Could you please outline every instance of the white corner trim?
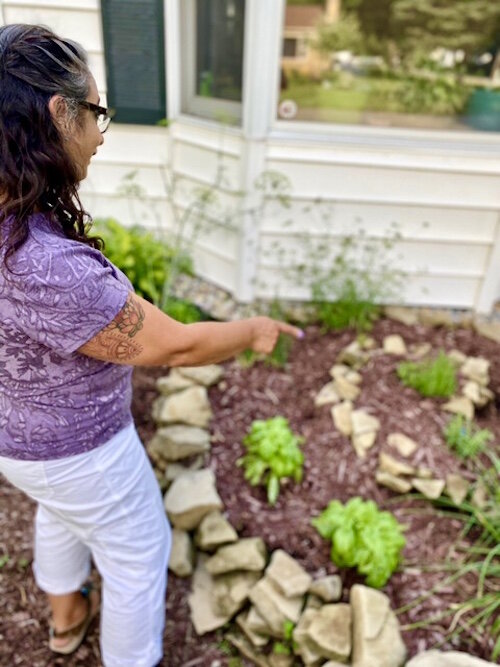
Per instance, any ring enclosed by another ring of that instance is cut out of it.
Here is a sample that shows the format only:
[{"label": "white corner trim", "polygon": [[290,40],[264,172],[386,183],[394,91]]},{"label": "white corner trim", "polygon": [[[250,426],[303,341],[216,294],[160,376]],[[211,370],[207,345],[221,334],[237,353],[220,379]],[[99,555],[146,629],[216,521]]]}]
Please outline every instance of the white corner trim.
[{"label": "white corner trim", "polygon": [[167,117],[169,121],[175,120],[179,117],[181,110],[181,45],[180,0],[164,0],[165,30],[166,85],[167,99]]}]

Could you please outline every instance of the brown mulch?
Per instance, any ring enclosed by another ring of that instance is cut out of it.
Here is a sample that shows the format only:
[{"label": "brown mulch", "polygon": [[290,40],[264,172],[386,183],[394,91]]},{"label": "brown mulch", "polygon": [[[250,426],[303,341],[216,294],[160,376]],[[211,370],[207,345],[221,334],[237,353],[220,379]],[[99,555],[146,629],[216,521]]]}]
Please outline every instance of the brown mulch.
[{"label": "brown mulch", "polygon": [[[402,387],[394,372],[399,359],[382,354],[375,355],[363,369],[362,393],[355,403],[378,417],[382,425],[377,441],[364,461],[357,458],[348,440],[333,429],[329,407],[314,409],[313,396],[330,379],[328,372],[341,348],[353,339],[352,332],[322,334],[317,327],[308,327],[305,340],[295,343],[285,370],[259,363],[248,369],[235,362],[228,362],[223,382],[209,391],[214,413],[212,425],[213,443],[208,463],[214,471],[229,520],[243,536],[262,535],[270,549],[283,548],[315,575],[338,572],[329,557],[329,547],[309,523],[334,497],[344,501],[356,495],[375,500],[382,508],[390,509],[407,528],[404,564],[383,589],[390,598],[393,608],[401,607],[442,581],[447,575],[431,569],[452,553],[461,554],[458,539],[463,524],[452,516],[441,516],[428,502],[401,500],[394,493],[377,485],[374,479],[379,454],[390,431],[402,431],[421,444],[410,462],[430,468],[437,477],[456,471],[473,480],[471,472],[445,445],[440,432],[450,416],[440,410],[441,400],[423,399],[411,389]],[[44,667],[48,666],[93,667],[100,665],[96,623],[78,652],[67,658],[53,658],[47,647],[48,612],[42,593],[36,589],[31,572],[33,503],[0,478],[0,558],[9,556],[6,564],[0,559],[0,667]],[[306,437],[304,478],[301,485],[286,484],[274,509],[267,506],[264,488],[249,488],[235,462],[243,453],[241,441],[254,419],[265,419],[279,414],[288,418],[292,429]],[[190,625],[187,599],[191,582],[170,576],[167,600],[164,665],[171,667],[223,667],[230,663],[218,632],[198,637]],[[494,432],[497,451],[500,441],[500,346],[468,329],[430,329],[422,326],[410,327],[384,319],[376,325],[372,334],[380,344],[385,334],[401,333],[407,343],[430,342],[435,349],[458,349],[468,355],[487,357],[491,362],[490,387],[495,393],[495,401],[477,414],[477,423]],[[155,378],[165,374],[166,369],[140,369],[134,371],[134,416],[143,441],[147,443],[155,428],[150,417],[151,402],[156,397]],[[436,615],[453,603],[474,597],[478,581],[473,577],[447,587],[398,619],[405,624]],[[442,641],[451,616],[426,628],[403,633],[410,657]],[[463,632],[453,647],[444,642],[442,649],[459,649],[488,660],[492,646],[491,638]],[[345,601],[351,584],[363,581],[351,571],[339,571],[345,585]]]}]

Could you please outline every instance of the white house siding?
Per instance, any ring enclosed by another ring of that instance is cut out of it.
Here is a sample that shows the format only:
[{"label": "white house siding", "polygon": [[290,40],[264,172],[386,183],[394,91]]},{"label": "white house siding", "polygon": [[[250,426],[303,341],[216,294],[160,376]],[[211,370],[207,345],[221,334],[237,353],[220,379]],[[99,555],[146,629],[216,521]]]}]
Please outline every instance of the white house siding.
[{"label": "white house siding", "polygon": [[[197,273],[243,298],[253,296],[307,297],[306,293],[289,279],[275,250],[276,243],[285,248],[300,247],[300,234],[315,231],[314,218],[303,209],[318,200],[330,208],[331,235],[351,230],[354,222],[358,220],[370,235],[381,235],[395,222],[404,238],[398,249],[401,265],[409,276],[402,299],[407,303],[468,308],[488,312],[500,295],[500,135],[483,133],[471,134],[409,133],[380,129],[334,127],[278,123],[263,139],[250,131],[251,142],[244,139],[244,132],[181,116],[168,128],[114,124],[81,187],[82,200],[94,217],[112,215],[127,225],[138,221],[150,227],[172,224],[165,183],[165,167],[171,168],[178,181],[175,198],[181,210],[193,202],[195,188],[211,186],[215,181],[218,167],[223,164],[225,179],[210,234],[199,238],[195,250]],[[0,0],[0,19],[6,22],[42,23],[81,42],[89,52],[90,63],[104,100],[106,87],[99,0]],[[238,210],[253,199],[242,200],[239,191],[261,167],[283,173],[291,182],[292,207],[286,212],[271,204],[252,235],[252,220],[239,218]],[[120,194],[124,177],[135,171],[134,183],[142,187],[145,201]],[[260,252],[244,252],[247,238],[258,243]],[[234,229],[223,226],[224,212],[230,210]],[[255,257],[257,262],[253,273],[247,264]],[[169,76],[176,71],[176,62],[170,61]],[[252,168],[253,155],[258,156],[259,167]],[[255,108],[247,100],[246,111]],[[292,218],[292,227],[283,223]]]},{"label": "white house siding", "polygon": [[[369,235],[380,236],[389,231],[394,223],[403,237],[395,254],[395,264],[409,275],[403,297],[408,303],[438,305],[489,310],[494,300],[500,298],[500,268],[497,255],[500,237],[500,141],[496,136],[497,152],[486,145],[486,136],[478,134],[477,145],[468,137],[468,150],[457,150],[453,143],[462,141],[460,135],[446,137],[451,149],[404,148],[404,139],[399,150],[384,148],[349,148],[335,144],[334,136],[329,144],[318,145],[311,142],[280,139],[269,142],[266,167],[284,174],[291,182],[292,199],[290,211],[280,210],[278,206],[263,222],[260,235],[261,247],[258,286],[261,296],[270,296],[277,292],[301,298],[307,294],[294,283],[283,284],[280,258],[273,250],[277,244],[285,248],[300,248],[300,234],[307,230],[320,235],[326,229],[308,209],[313,203],[327,213],[334,244],[336,236],[356,229],[359,224]],[[293,225],[284,225],[282,221],[293,219]]]}]

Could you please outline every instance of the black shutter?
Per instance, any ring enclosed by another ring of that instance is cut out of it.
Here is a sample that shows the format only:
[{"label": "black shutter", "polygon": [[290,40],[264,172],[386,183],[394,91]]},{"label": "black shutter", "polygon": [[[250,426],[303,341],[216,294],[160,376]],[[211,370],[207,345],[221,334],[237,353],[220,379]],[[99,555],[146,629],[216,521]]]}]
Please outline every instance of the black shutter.
[{"label": "black shutter", "polygon": [[163,0],[101,0],[101,8],[106,66],[108,106],[115,111],[114,121],[123,123],[156,124],[166,116],[164,23]]}]

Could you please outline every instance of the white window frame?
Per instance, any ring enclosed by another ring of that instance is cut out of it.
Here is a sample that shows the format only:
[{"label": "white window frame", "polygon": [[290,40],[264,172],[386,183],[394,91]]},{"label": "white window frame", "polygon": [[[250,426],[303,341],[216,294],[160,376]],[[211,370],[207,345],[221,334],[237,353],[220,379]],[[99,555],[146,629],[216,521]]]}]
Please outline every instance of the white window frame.
[{"label": "white window frame", "polygon": [[[243,103],[219,98],[208,98],[196,94],[196,83],[195,79],[196,69],[196,48],[197,44],[196,35],[196,0],[181,0],[180,17],[181,43],[184,47],[181,59],[181,68],[180,72],[182,83],[181,95],[182,99],[181,104],[182,112],[188,115],[195,115],[210,120],[216,120],[219,114],[226,114],[241,124]],[[185,48],[187,44],[190,48]]]}]

